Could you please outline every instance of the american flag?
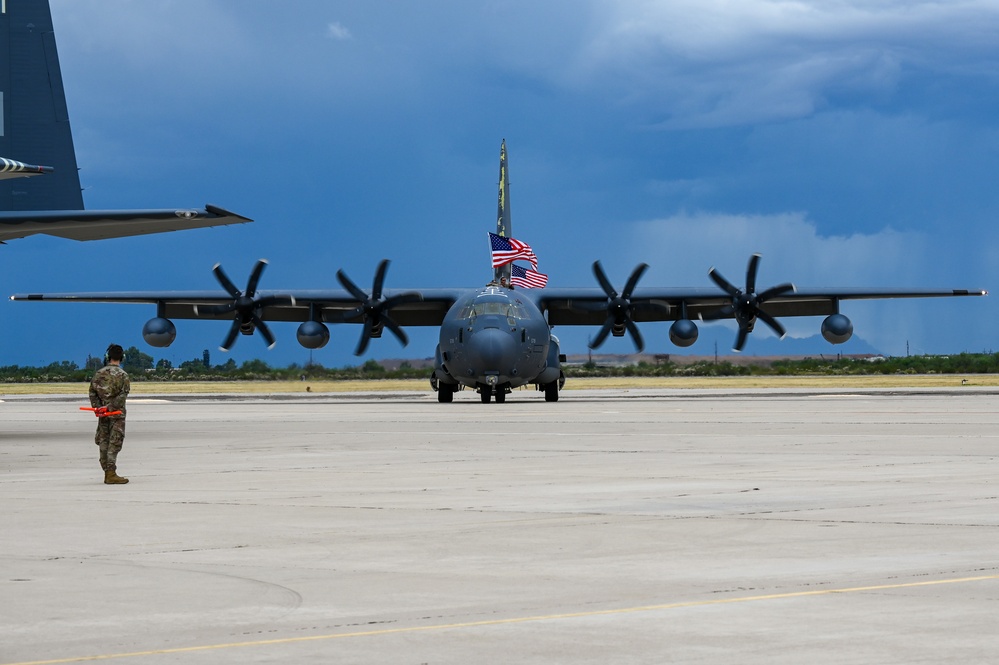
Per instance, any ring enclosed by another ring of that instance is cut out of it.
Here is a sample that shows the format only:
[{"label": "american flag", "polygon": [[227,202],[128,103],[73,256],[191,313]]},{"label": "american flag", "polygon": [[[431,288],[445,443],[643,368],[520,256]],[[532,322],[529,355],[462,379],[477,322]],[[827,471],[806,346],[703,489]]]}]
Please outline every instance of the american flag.
[{"label": "american flag", "polygon": [[493,267],[499,267],[520,259],[529,261],[536,270],[539,261],[530,246],[513,238],[503,237],[489,232]]},{"label": "american flag", "polygon": [[548,275],[532,270],[525,269],[515,264],[511,266],[511,285],[523,288],[542,288],[546,286],[548,279]]}]

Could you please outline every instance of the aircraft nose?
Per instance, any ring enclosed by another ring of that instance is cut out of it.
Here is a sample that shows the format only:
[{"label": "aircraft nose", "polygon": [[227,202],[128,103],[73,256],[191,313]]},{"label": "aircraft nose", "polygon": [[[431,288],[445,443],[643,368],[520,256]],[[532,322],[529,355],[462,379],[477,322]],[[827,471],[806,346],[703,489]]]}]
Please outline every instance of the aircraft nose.
[{"label": "aircraft nose", "polygon": [[467,341],[466,348],[471,367],[478,373],[498,372],[505,375],[516,362],[517,356],[517,349],[515,341],[511,334],[497,328],[486,328],[475,332]]}]

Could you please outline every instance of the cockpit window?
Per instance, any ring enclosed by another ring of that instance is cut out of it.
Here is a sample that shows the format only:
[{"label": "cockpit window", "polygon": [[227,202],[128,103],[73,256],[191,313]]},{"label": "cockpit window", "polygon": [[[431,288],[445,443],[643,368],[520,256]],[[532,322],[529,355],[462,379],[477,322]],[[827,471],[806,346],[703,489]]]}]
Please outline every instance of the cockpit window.
[{"label": "cockpit window", "polygon": [[492,315],[506,315],[508,307],[507,303],[493,302],[481,302],[475,304],[473,308],[473,312],[475,316]]},{"label": "cockpit window", "polygon": [[521,302],[517,301],[510,304],[508,315],[516,319],[528,319],[528,313],[526,308]]},{"label": "cockpit window", "polygon": [[503,316],[514,319],[523,319],[527,318],[526,308],[521,303],[505,301],[477,302],[472,305],[470,315],[475,316],[496,315]]}]

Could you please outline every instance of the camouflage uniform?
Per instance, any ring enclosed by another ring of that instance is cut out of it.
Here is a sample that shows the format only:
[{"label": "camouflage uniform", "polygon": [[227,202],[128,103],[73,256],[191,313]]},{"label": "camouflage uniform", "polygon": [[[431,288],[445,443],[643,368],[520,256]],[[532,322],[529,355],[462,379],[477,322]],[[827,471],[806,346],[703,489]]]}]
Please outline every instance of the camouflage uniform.
[{"label": "camouflage uniform", "polygon": [[120,415],[99,418],[94,442],[100,447],[100,462],[103,470],[115,469],[117,455],[122,448],[125,429],[126,409],[125,405],[127,396],[130,390],[130,381],[126,372],[118,365],[108,364],[96,372],[90,385],[89,395],[92,408],[107,407],[108,411],[122,411]]}]

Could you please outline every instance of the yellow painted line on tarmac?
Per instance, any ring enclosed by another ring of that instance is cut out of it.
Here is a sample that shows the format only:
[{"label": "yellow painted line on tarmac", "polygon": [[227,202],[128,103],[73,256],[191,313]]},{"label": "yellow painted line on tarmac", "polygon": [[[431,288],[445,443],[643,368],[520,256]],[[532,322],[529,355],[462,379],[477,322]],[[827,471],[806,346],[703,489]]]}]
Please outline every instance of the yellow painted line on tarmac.
[{"label": "yellow painted line on tarmac", "polygon": [[195,652],[299,643],[315,641],[377,636],[505,625],[521,623],[592,617],[665,610],[806,597],[901,589],[952,584],[999,580],[999,574],[993,575],[869,586],[815,590],[662,604],[613,609],[508,618],[456,623],[381,629],[353,632],[196,646],[112,654],[107,654],[1,664],[6,665],[50,665]]}]

